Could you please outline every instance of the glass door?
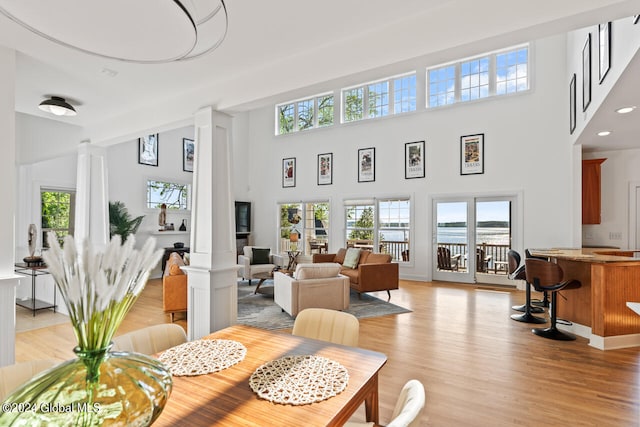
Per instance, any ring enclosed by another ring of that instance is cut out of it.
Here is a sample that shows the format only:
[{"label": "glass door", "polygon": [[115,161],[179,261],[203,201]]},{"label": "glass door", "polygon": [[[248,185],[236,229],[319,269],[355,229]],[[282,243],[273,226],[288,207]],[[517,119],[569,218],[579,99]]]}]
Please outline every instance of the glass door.
[{"label": "glass door", "polygon": [[508,281],[507,275],[508,271],[507,254],[512,244],[512,211],[513,199],[502,197],[500,198],[475,198],[475,234],[476,282],[498,284],[513,284]]},{"label": "glass door", "polygon": [[452,281],[466,283],[480,283],[512,285],[507,276],[507,254],[513,243],[515,197],[505,196],[503,197],[472,197],[452,199],[434,199],[433,211],[433,276],[434,280]]},{"label": "glass door", "polygon": [[475,266],[475,259],[468,256],[468,248],[473,247],[474,234],[469,229],[469,224],[475,223],[469,219],[473,214],[470,208],[469,200],[459,199],[450,199],[448,200],[434,200],[434,213],[433,217],[435,220],[433,238],[433,278],[437,280],[452,281],[468,283],[472,283],[476,280],[473,273]]}]

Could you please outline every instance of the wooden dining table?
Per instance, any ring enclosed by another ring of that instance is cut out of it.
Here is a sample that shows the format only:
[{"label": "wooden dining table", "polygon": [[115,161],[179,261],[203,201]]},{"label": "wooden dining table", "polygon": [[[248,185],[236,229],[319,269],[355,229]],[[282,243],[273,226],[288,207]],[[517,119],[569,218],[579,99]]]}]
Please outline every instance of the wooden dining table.
[{"label": "wooden dining table", "polygon": [[[364,401],[367,421],[372,421],[377,424],[379,420],[378,397],[378,372],[388,360],[384,354],[369,350],[341,345],[243,325],[235,325],[215,332],[203,338],[233,340],[242,343],[247,350],[244,360],[233,366],[215,373],[195,376],[173,376],[173,389],[164,410],[153,425],[158,426],[297,426],[342,426]],[[320,402],[296,406],[288,404],[278,404],[260,398],[250,389],[249,380],[256,369],[266,363],[286,356],[311,355],[320,356],[339,363],[348,371],[349,379],[346,387],[341,393]]]}]

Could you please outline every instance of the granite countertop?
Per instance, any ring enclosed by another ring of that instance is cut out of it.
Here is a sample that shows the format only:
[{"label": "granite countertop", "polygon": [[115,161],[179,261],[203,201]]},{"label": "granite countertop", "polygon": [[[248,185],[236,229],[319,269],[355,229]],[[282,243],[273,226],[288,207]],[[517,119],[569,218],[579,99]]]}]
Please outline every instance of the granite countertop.
[{"label": "granite countertop", "polygon": [[640,251],[630,250],[620,250],[601,248],[548,248],[546,249],[530,249],[531,254],[535,256],[540,256],[588,262],[606,263],[611,262],[629,262],[640,263],[640,258],[634,258],[633,256],[636,252],[640,253]]}]

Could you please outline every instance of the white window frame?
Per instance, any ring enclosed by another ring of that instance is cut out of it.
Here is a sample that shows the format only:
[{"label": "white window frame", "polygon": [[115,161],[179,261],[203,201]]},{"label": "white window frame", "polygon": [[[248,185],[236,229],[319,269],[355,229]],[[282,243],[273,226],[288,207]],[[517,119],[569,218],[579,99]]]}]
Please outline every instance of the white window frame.
[{"label": "white window frame", "polygon": [[144,189],[145,193],[145,199],[144,210],[149,212],[150,211],[159,211],[160,207],[150,206],[149,193],[149,181],[168,183],[178,185],[186,187],[186,200],[184,208],[175,208],[167,207],[173,212],[189,212],[191,209],[192,193],[192,187],[191,183],[179,180],[169,180],[162,178],[149,177],[145,179]]},{"label": "white window frame", "polygon": [[[72,236],[74,235],[75,229],[75,214],[76,192],[76,188],[63,188],[43,186],[40,190],[39,196],[40,200],[40,223],[42,242],[42,248],[48,248],[49,246],[47,243],[46,234],[50,231],[52,231],[58,235],[58,231],[62,231]],[[70,194],[68,228],[43,227],[43,220],[42,211],[43,203],[42,194],[43,192],[56,193],[63,193]]]},{"label": "white window frame", "polygon": [[[328,211],[328,225],[321,228],[325,231],[325,240],[328,246],[330,241],[331,213],[331,205],[329,200],[308,200],[306,201],[295,201],[279,202],[277,205],[277,216],[278,220],[277,235],[277,249],[278,253],[285,253],[289,251],[295,250],[300,252],[304,255],[310,255],[310,251],[308,234],[316,236],[315,230],[319,229],[315,224],[315,215],[313,219],[313,226],[310,226],[312,219],[307,217],[309,213],[310,205],[322,204],[326,204]],[[296,205],[301,218],[299,224],[283,226],[281,219],[281,210],[284,205]],[[290,231],[295,228],[299,235],[298,240],[294,248],[292,242],[283,236],[283,231]]]},{"label": "white window frame", "polygon": [[[396,75],[344,88],[341,89],[341,123],[350,123],[365,120],[377,119],[394,115],[412,112],[417,109],[417,78],[414,79],[414,84],[413,89],[415,94],[414,99],[415,108],[406,112],[400,111],[396,111],[395,106],[395,96],[396,92],[395,83],[396,79],[402,79],[407,77],[416,76],[416,71]],[[382,114],[374,116],[370,116],[369,100],[370,86],[387,83],[387,110],[386,114]],[[346,105],[346,92],[359,89],[363,91],[363,106],[362,119],[346,120],[346,114],[347,110]],[[409,95],[409,105],[411,98]]]},{"label": "white window frame", "polygon": [[[518,45],[458,60],[453,62],[439,64],[426,68],[426,97],[425,104],[427,109],[437,108],[458,103],[475,102],[487,99],[496,96],[500,96],[511,95],[528,91],[532,88],[531,75],[531,46],[529,42],[524,44]],[[516,90],[515,92],[497,93],[497,56],[500,55],[518,51],[527,48],[526,79],[527,82],[526,89]],[[461,67],[463,63],[480,60],[484,58],[488,58],[488,81],[489,87],[487,96],[466,100],[462,100],[461,91]],[[451,66],[455,66],[455,95],[453,103],[449,103],[434,105],[430,105],[430,87],[429,72]]]},{"label": "white window frame", "polygon": [[[333,92],[328,92],[281,103],[276,105],[275,110],[275,135],[283,135],[325,127],[333,125],[335,122],[335,96]],[[319,99],[323,98],[328,97],[333,98],[333,112],[331,124],[326,124],[320,125],[318,120],[319,118]],[[280,131],[280,107],[293,105],[294,119],[292,129],[290,132],[282,133]],[[313,100],[313,121],[312,126],[300,129],[299,110],[299,105]]]},{"label": "white window frame", "polygon": [[[372,232],[373,237],[372,241],[373,251],[378,253],[381,247],[380,231],[396,229],[392,227],[382,227],[380,219],[380,204],[385,202],[394,201],[407,201],[409,204],[409,222],[407,234],[408,242],[407,249],[410,250],[413,242],[412,236],[414,223],[413,218],[413,198],[405,195],[396,196],[381,197],[370,199],[362,199],[346,200],[342,203],[345,214],[345,232],[344,236],[345,240],[345,246],[352,246],[356,247],[364,245],[369,246],[364,242],[355,242],[356,239],[350,239],[349,234],[353,231],[363,230]],[[362,228],[349,226],[348,210],[358,206],[371,206],[373,209],[373,227],[369,228]],[[391,254],[393,258],[392,262],[409,263],[412,261],[403,261],[401,256],[395,256]],[[396,228],[400,230],[405,228]]]}]

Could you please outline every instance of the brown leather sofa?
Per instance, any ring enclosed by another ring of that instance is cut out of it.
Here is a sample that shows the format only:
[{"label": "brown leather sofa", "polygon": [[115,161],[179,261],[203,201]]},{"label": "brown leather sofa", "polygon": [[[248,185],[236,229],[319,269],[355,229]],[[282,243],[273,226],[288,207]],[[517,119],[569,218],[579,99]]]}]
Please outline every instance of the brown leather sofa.
[{"label": "brown leather sofa", "polygon": [[174,252],[170,257],[166,264],[165,271],[163,278],[163,309],[165,313],[170,313],[171,321],[174,322],[174,314],[177,312],[187,312],[187,276],[179,267],[185,265],[179,254]]},{"label": "brown leather sofa", "polygon": [[398,289],[399,275],[399,264],[391,262],[391,254],[374,253],[368,250],[361,250],[358,265],[354,268],[348,268],[343,265],[347,249],[342,248],[335,254],[313,254],[313,263],[326,262],[333,262],[341,264],[340,274],[347,276],[350,280],[350,287],[359,293],[363,293],[386,290],[390,299],[390,290],[394,289]]}]

